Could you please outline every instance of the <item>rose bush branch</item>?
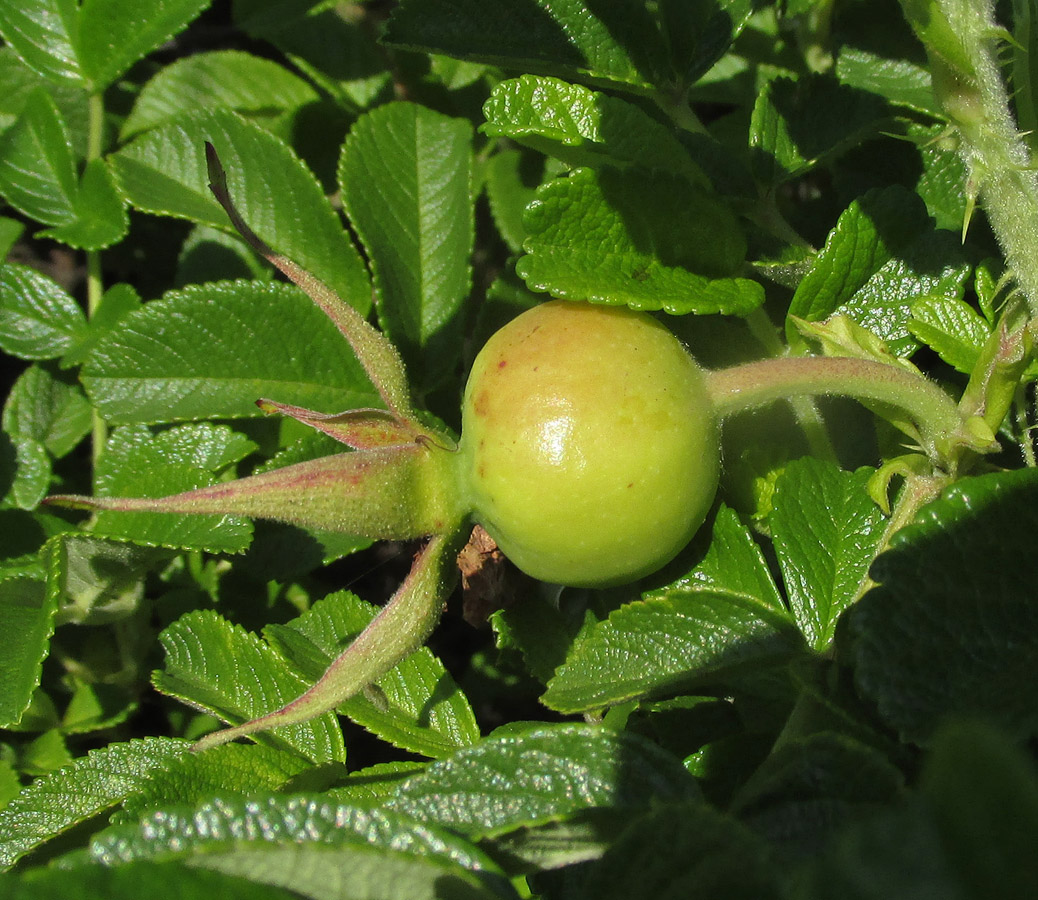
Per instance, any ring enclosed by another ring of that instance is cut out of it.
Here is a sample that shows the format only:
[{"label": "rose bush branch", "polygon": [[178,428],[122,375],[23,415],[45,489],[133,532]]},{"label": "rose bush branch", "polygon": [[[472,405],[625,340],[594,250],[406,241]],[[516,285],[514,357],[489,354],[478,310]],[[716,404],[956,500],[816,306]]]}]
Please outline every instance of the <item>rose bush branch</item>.
[{"label": "rose bush branch", "polygon": [[1030,149],[1016,127],[998,55],[1007,35],[994,19],[994,4],[988,0],[900,0],[905,16],[927,50],[935,95],[960,139],[959,150],[967,168],[971,200],[978,196],[1033,315],[1038,315],[1038,174],[1033,169]]}]

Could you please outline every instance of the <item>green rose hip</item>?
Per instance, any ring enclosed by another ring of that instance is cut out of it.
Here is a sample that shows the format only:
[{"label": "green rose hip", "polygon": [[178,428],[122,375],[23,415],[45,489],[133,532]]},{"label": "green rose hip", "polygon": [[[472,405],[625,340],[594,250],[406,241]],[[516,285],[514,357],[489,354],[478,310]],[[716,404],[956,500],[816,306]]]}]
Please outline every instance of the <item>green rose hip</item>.
[{"label": "green rose hip", "polygon": [[702,523],[714,498],[719,476],[719,431],[701,369],[666,327],[642,312],[555,300],[525,312],[495,334],[477,356],[465,391],[461,448],[462,484],[466,485],[474,515],[518,568],[541,580],[575,586],[604,586],[633,580],[660,568],[685,546]]}]

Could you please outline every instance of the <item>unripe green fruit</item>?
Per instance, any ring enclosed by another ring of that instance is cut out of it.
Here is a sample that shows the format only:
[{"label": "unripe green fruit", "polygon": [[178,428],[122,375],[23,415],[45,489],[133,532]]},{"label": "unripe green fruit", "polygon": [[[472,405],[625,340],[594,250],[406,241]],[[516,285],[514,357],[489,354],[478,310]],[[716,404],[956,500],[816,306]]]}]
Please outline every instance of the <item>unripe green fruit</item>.
[{"label": "unripe green fruit", "polygon": [[654,571],[672,559],[694,535],[712,504],[719,477],[719,433],[701,369],[664,325],[644,313],[566,301],[551,301],[525,312],[495,334],[477,356],[465,391],[460,459],[461,479],[475,517],[518,568],[541,580],[575,586],[604,586],[627,582]]}]

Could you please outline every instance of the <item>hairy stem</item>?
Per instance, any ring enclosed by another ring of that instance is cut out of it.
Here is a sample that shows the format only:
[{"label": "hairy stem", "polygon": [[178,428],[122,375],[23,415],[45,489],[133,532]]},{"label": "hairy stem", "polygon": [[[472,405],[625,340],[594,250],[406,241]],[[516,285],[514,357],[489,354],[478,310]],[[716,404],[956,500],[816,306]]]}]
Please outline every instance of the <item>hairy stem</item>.
[{"label": "hairy stem", "polygon": [[707,385],[719,418],[776,401],[801,396],[847,396],[855,399],[880,403],[905,413],[917,427],[923,448],[934,462],[943,463],[957,440],[964,438],[962,417],[955,402],[935,384],[904,369],[874,361],[842,357],[802,357],[767,359],[712,372],[707,375]]},{"label": "hairy stem", "polygon": [[994,4],[988,0],[900,0],[908,20],[927,50],[935,94],[960,137],[960,153],[968,170],[970,190],[977,191],[998,240],[1034,315],[1038,315],[1038,174],[1031,167],[1031,153],[1014,120],[998,57],[999,47],[1006,35],[994,19]]}]

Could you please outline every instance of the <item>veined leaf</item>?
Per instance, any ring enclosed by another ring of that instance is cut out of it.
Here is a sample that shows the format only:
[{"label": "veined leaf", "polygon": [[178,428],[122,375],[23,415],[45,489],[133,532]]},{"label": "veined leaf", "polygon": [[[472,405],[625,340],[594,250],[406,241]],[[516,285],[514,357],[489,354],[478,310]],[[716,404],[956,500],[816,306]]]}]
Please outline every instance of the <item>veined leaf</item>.
[{"label": "veined leaf", "polygon": [[79,21],[79,5],[76,0],[27,0],[0,4],[0,34],[26,64],[39,74],[54,82],[69,82],[81,87],[85,81],[74,43]]},{"label": "veined leaf", "polygon": [[119,188],[134,207],[158,215],[169,215],[230,230],[229,219],[209,191],[204,146],[207,141],[214,145],[226,170],[230,194],[243,218],[263,241],[314,275],[363,313],[370,308],[370,280],[360,256],[313,174],[281,139],[228,110],[207,110],[185,115],[147,132],[108,158]]},{"label": "veined leaf", "polygon": [[788,463],[778,481],[769,522],[791,610],[806,640],[815,650],[824,651],[832,641],[838,617],[858,596],[885,530],[885,518],[868,493],[867,484],[873,470],[843,471],[832,465],[808,457]]},{"label": "veined leaf", "polygon": [[338,172],[344,204],[370,258],[383,329],[406,357],[412,376],[429,385],[454,369],[461,351],[460,309],[469,292],[471,277],[470,257],[474,238],[472,191],[471,127],[465,120],[450,118],[412,103],[394,103],[379,107],[354,123],[343,149]]},{"label": "veined leaf", "polygon": [[76,164],[67,127],[51,96],[41,88],[32,93],[15,123],[0,136],[0,191],[10,204],[23,213],[40,222],[55,225],[68,221],[75,216],[74,201],[77,189]]},{"label": "veined leaf", "polygon": [[520,3],[504,0],[406,0],[395,9],[387,25],[384,41],[391,45],[498,65],[502,67],[578,79],[584,78],[629,89],[647,90],[663,78],[661,68],[667,54],[660,34],[647,8],[638,0],[606,0],[590,6],[582,0],[536,0]]},{"label": "veined leaf", "polygon": [[278,63],[238,50],[223,50],[199,53],[180,59],[161,69],[142,89],[121,130],[121,139],[126,140],[199,107],[225,107],[253,117],[259,123],[317,100],[319,95],[310,85]]},{"label": "veined leaf", "polygon": [[[132,836],[137,828],[137,819],[173,803],[191,805],[204,803],[216,796],[254,796],[283,789],[303,773],[312,771],[312,764],[295,753],[259,744],[229,743],[202,753],[191,753],[178,758],[161,771],[156,772],[140,791],[128,797],[116,819],[120,824],[101,833],[90,847],[91,856],[107,864],[117,861],[123,862],[152,855],[148,853],[133,853]],[[153,844],[148,849],[158,849]]]},{"label": "veined leaf", "polygon": [[108,420],[115,423],[141,422],[150,423],[217,417],[241,417],[262,415],[254,403],[263,397],[328,412],[379,405],[377,395],[337,328],[297,288],[281,283],[240,281],[191,286],[171,293],[122,319],[95,347],[83,369],[83,382],[91,398]]},{"label": "veined leaf", "polygon": [[20,877],[5,875],[0,882],[0,891],[11,900],[62,900],[73,895],[79,900],[134,900],[160,892],[166,900],[211,900],[215,897],[225,900],[298,900],[295,893],[216,872],[187,869],[175,863],[137,862],[113,869],[96,866],[77,866],[66,869],[33,869]]},{"label": "veined leaf", "polygon": [[[225,426],[193,424],[175,427],[154,435],[145,427],[129,427],[113,431],[95,472],[96,492],[102,496],[164,496],[214,483],[217,475],[249,454],[256,447],[252,442]],[[157,547],[205,550],[211,552],[241,552],[248,544],[252,531],[251,523],[239,517],[215,515],[180,516],[155,513],[102,511],[96,515],[91,534]]]},{"label": "veined leaf", "polygon": [[498,872],[497,866],[482,852],[465,840],[441,828],[411,820],[398,813],[384,810],[366,810],[328,801],[321,795],[276,796],[252,789],[247,792],[254,796],[205,802],[194,808],[182,805],[153,810],[138,823],[111,828],[93,842],[89,855],[106,865],[123,864],[141,859],[179,857],[190,865],[224,869],[238,860],[259,859],[264,848],[274,854],[289,844],[402,851],[412,858],[426,858],[473,872]]},{"label": "veined leaf", "polygon": [[0,628],[6,636],[4,652],[0,657],[0,727],[9,727],[17,724],[30,703],[32,695],[39,684],[42,664],[48,652],[56,604],[41,582],[23,577],[0,581]]},{"label": "veined leaf", "polygon": [[482,110],[487,121],[480,130],[493,137],[507,137],[575,166],[611,165],[625,168],[633,165],[681,175],[698,185],[708,186],[708,179],[670,130],[632,103],[554,78],[525,75],[496,85]]},{"label": "veined leaf", "polygon": [[[153,683],[158,690],[234,725],[280,708],[303,693],[310,685],[290,670],[284,660],[261,639],[209,611],[195,611],[182,617],[159,636],[167,655],[165,668],[153,674]],[[304,723],[276,728],[259,736],[259,740],[291,749],[316,763],[345,761],[345,751],[341,731],[333,713],[326,713]]]},{"label": "veined leaf", "polygon": [[952,716],[977,716],[1023,738],[1038,733],[1038,722],[1032,686],[1038,682],[1038,610],[1032,590],[1038,575],[1032,540],[1038,525],[1038,474],[1032,468],[964,479],[919,514],[915,523],[897,533],[889,550],[876,560],[871,575],[878,584],[848,613],[855,681],[861,694],[876,705],[882,718],[910,741],[926,744],[940,723]]},{"label": "veined leaf", "polygon": [[786,77],[773,78],[758,95],[753,110],[750,128],[750,145],[755,176],[767,186],[773,186],[806,173],[827,159],[878,133],[891,114],[886,102],[877,95],[842,84],[831,76],[813,75],[794,80]]},{"label": "veined leaf", "polygon": [[[465,696],[437,658],[426,648],[420,648],[376,683],[385,701],[383,705],[360,693],[351,698],[338,710],[383,739],[412,752],[435,758],[445,758],[461,748],[473,745],[480,737],[474,715]],[[270,625],[264,631],[268,639],[309,681],[316,681],[351,640],[368,625],[379,609],[346,592],[339,592],[322,599],[300,617],[285,625]]]},{"label": "veined leaf", "polygon": [[991,327],[971,305],[956,297],[923,297],[912,305],[908,328],[914,337],[932,348],[947,363],[965,374],[971,373],[978,360],[981,351],[991,331]]},{"label": "veined leaf", "polygon": [[72,379],[56,373],[49,367],[34,365],[26,369],[12,387],[3,408],[2,428],[10,434],[28,436],[42,443],[53,457],[60,458],[72,451],[90,431],[92,410],[79,385]]},{"label": "veined leaf", "polygon": [[598,171],[585,168],[541,186],[524,219],[528,235],[516,270],[531,288],[569,299],[625,305],[641,310],[664,310],[673,314],[698,313],[746,314],[763,302],[763,289],[756,282],[730,276],[745,257],[746,243],[733,213],[715,196],[679,177],[608,169]]},{"label": "veined leaf", "polygon": [[57,772],[40,778],[28,785],[5,807],[0,810],[0,867],[8,868],[26,853],[75,826],[114,807],[141,788],[154,773],[186,753],[189,747],[187,742],[169,738],[154,737],[114,744],[91,752]]},{"label": "veined leaf", "polygon": [[0,266],[0,350],[27,359],[48,359],[60,356],[84,336],[87,330],[86,318],[80,306],[55,282],[31,268],[11,263]]},{"label": "veined leaf", "polygon": [[922,297],[961,297],[969,267],[962,255],[957,235],[933,229],[920,198],[897,185],[865,194],[844,210],[807,275],[800,282],[789,308],[786,333],[791,343],[797,340],[793,317],[817,322],[841,312],[879,336],[898,355],[909,356],[917,345],[908,328],[913,304]]},{"label": "veined leaf", "polygon": [[211,0],[136,0],[131,5],[119,0],[82,0],[76,37],[77,53],[83,70],[89,77],[92,89],[97,92],[110,85],[135,63],[159,47],[189,24],[210,4]]},{"label": "veined leaf", "polygon": [[579,642],[565,664],[558,669],[541,701],[560,712],[575,712],[598,709],[638,698],[670,696],[687,691],[698,685],[715,684],[748,668],[771,666],[794,655],[803,645],[787,615],[748,596],[716,589],[674,590],[621,606]]},{"label": "veined leaf", "polygon": [[442,761],[431,764],[424,772],[403,783],[386,807],[422,821],[433,822],[475,837],[499,835],[523,826],[553,821],[582,810],[604,807],[624,814],[647,809],[657,801],[676,802],[699,799],[698,786],[676,759],[633,733],[580,725],[567,724],[534,729],[513,737],[489,738]]},{"label": "veined leaf", "polygon": [[706,553],[692,570],[665,587],[647,592],[642,598],[664,597],[676,591],[715,590],[748,596],[779,612],[785,612],[785,605],[773,580],[761,549],[733,510],[722,504],[708,529],[701,529],[692,547],[706,542]]}]

